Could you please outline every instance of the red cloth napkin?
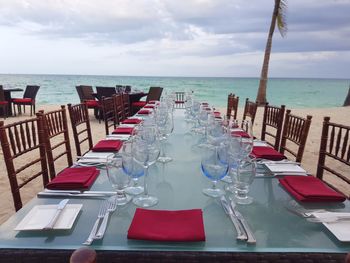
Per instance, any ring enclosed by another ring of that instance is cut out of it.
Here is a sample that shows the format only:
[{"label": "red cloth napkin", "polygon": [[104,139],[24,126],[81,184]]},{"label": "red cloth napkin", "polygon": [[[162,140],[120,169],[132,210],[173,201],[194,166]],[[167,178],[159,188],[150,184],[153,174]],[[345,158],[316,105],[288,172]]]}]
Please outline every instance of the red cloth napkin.
[{"label": "red cloth napkin", "polygon": [[134,128],[130,127],[119,127],[115,129],[112,133],[113,134],[132,134]]},{"label": "red cloth napkin", "polygon": [[279,179],[279,181],[291,195],[295,197],[298,201],[305,202],[342,202],[346,200],[345,196],[337,192],[328,186],[318,178],[311,176],[286,176],[283,178]]},{"label": "red cloth napkin", "polygon": [[272,160],[276,161],[286,159],[286,157],[282,154],[274,149],[274,148],[267,146],[254,146],[252,151],[252,155],[256,157],[256,158],[260,158],[265,159]]},{"label": "red cloth napkin", "polygon": [[92,151],[97,152],[102,152],[119,151],[122,146],[123,142],[120,140],[100,140],[92,149]]},{"label": "red cloth napkin", "polygon": [[138,114],[147,115],[151,113],[151,111],[144,109],[146,110],[140,110],[136,113]]},{"label": "red cloth napkin", "polygon": [[238,135],[244,138],[250,138],[249,134],[247,132],[243,131],[234,131],[230,133],[232,134],[230,135]]},{"label": "red cloth napkin", "polygon": [[146,109],[149,108],[153,109],[155,106],[153,105],[145,105],[147,106],[142,107]]},{"label": "red cloth napkin", "polygon": [[56,190],[84,190],[89,189],[91,185],[92,185],[99,174],[99,170],[96,169],[96,167],[86,167],[74,168],[70,167],[65,169],[61,172],[50,182],[46,186],[46,188]]},{"label": "red cloth napkin", "polygon": [[171,211],[163,210],[150,210],[137,208],[135,214],[128,231],[128,238],[131,239],[145,240],[164,241],[187,241],[191,242],[200,241],[205,241],[205,236],[202,211],[201,209]]},{"label": "red cloth napkin", "polygon": [[142,120],[133,118],[129,118],[131,119],[124,119],[126,120],[122,121],[122,124],[138,124],[142,122]]}]

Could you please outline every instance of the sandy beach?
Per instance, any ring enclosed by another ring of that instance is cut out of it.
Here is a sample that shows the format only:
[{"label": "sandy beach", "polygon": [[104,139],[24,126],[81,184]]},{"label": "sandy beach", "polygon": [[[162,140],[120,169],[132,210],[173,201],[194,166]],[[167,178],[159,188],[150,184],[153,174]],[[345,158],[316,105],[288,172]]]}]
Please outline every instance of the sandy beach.
[{"label": "sandy beach", "polygon": [[[302,166],[311,174],[315,174],[317,166],[318,159],[319,145],[323,119],[324,116],[331,116],[331,121],[348,125],[348,121],[350,114],[350,107],[338,107],[336,108],[308,109],[292,109],[292,113],[299,116],[305,116],[308,114],[313,116],[312,123],[303,159]],[[2,152],[0,152],[0,169],[3,171],[0,177],[0,196],[2,208],[0,212],[0,224],[7,220],[15,212],[5,165]],[[90,111],[90,117],[94,144],[105,137],[105,132],[103,123],[99,123],[94,117],[92,111]],[[22,200],[24,204],[35,196],[37,192],[43,188],[41,180],[38,179],[26,187],[25,191],[22,191]],[[259,108],[254,127],[254,133],[256,137],[260,138],[261,128],[261,124],[263,112],[263,108]],[[11,117],[5,120],[5,124],[14,122],[29,118],[30,118],[28,111],[26,114],[15,117]],[[45,111],[59,109],[59,105],[38,105],[36,109],[42,109]],[[350,190],[333,180],[332,184],[342,187],[348,196],[350,194]],[[73,157],[76,157],[72,133],[70,137]],[[238,117],[241,117],[243,110],[239,109]],[[223,114],[226,109],[220,109]],[[58,167],[59,170],[65,167]]]}]

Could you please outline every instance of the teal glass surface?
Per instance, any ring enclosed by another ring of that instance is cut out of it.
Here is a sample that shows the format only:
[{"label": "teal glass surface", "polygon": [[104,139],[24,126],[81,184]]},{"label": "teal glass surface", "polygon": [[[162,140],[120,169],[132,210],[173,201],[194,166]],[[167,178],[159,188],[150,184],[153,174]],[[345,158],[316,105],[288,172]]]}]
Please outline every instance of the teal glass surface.
[{"label": "teal glass surface", "polygon": [[[199,136],[189,133],[190,124],[185,123],[183,111],[179,110],[175,114],[175,128],[166,145],[168,154],[173,157],[173,161],[165,164],[157,163],[150,167],[149,184],[149,191],[159,198],[159,203],[151,209],[175,210],[199,208],[203,210],[206,241],[190,243],[170,242],[156,242],[132,240],[127,240],[127,232],[136,208],[131,202],[124,207],[120,207],[111,215],[104,240],[94,241],[92,248],[99,250],[163,250],[235,252],[321,252],[344,253],[350,251],[350,243],[343,243],[337,240],[322,224],[309,222],[287,211],[284,205],[294,199],[280,186],[277,178],[269,177],[262,177],[256,178],[251,186],[250,195],[255,199],[251,205],[237,205],[238,210],[242,213],[250,225],[257,239],[256,245],[248,245],[244,242],[236,242],[236,233],[230,219],[225,213],[218,200],[202,195],[202,189],[210,186],[210,181],[201,174],[200,165],[200,149],[191,146],[196,145]],[[70,198],[69,203],[84,204],[81,211],[71,230],[65,231],[13,231],[15,227],[34,205],[57,204],[62,198],[34,198],[0,227],[0,248],[63,249],[76,249],[86,240],[97,216],[100,205],[103,199],[79,198]],[[91,190],[112,190],[105,169],[101,173]],[[350,211],[349,201],[332,206],[323,204],[312,205],[336,211]],[[219,185],[222,189],[224,183],[220,181]]]}]

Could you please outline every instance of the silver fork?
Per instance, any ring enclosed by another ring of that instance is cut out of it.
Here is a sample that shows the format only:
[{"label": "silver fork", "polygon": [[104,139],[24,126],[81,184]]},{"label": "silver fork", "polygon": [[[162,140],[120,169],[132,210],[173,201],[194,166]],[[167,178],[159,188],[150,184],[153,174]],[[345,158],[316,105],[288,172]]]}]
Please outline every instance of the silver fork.
[{"label": "silver fork", "polygon": [[116,210],[117,206],[117,195],[113,196],[108,199],[108,205],[107,212],[104,217],[101,225],[99,229],[97,235],[96,233],[95,239],[102,239],[105,233],[107,227],[109,216],[112,213]]},{"label": "silver fork", "polygon": [[84,245],[91,245],[91,244],[95,238],[96,234],[100,221],[105,215],[107,213],[108,201],[109,200],[106,200],[101,204],[97,219],[87,239],[83,244]]}]

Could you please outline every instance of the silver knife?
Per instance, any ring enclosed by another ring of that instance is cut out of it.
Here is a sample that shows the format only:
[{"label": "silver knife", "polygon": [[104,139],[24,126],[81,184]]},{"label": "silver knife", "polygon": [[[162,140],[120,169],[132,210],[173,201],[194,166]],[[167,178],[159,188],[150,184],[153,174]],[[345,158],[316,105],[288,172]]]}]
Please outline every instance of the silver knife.
[{"label": "silver knife", "polygon": [[59,217],[66,205],[69,201],[69,199],[63,199],[58,205],[56,209],[56,211],[53,217],[48,224],[43,228],[44,230],[53,229],[53,228]]},{"label": "silver knife", "polygon": [[237,234],[237,239],[240,240],[247,240],[248,238],[246,234],[242,229],[238,219],[231,209],[230,205],[229,205],[225,196],[222,196],[220,200],[221,200],[221,204],[225,212],[230,218],[236,230]]},{"label": "silver knife", "polygon": [[111,196],[116,194],[115,192],[111,192],[105,191],[107,192],[101,191],[87,191],[83,192],[77,191],[64,191],[56,190],[58,191],[52,190],[54,191],[43,191],[38,193],[37,196],[40,197],[83,197],[100,198],[104,198],[108,196]]},{"label": "silver knife", "polygon": [[234,212],[238,219],[241,223],[247,235],[248,239],[247,238],[247,243],[252,244],[256,244],[256,239],[253,233],[252,232],[250,227],[247,222],[242,215],[236,208],[235,210],[235,204],[233,200],[231,201],[231,205],[233,212]]}]

